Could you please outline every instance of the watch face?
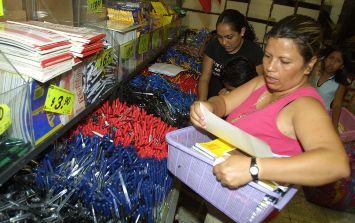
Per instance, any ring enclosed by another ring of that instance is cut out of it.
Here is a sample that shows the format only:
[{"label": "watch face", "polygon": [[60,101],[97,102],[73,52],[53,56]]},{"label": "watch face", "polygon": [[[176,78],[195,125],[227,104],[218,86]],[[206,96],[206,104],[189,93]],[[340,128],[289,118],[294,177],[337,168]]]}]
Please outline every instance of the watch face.
[{"label": "watch face", "polygon": [[250,173],[253,175],[257,175],[259,171],[257,167],[256,166],[252,166],[251,168],[250,166]]}]

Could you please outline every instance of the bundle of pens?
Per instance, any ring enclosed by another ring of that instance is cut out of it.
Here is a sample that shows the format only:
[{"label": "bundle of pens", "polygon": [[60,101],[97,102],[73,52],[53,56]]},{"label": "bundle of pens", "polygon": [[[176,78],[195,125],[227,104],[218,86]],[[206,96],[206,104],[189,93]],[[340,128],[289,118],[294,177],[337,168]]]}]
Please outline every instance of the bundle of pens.
[{"label": "bundle of pens", "polygon": [[[197,89],[198,83],[199,74],[189,71],[183,71],[178,74],[179,75],[173,76],[169,76],[163,75],[161,76],[167,79],[171,82],[177,85],[180,89],[182,91],[186,93],[193,92],[191,93],[195,94],[197,93]],[[148,68],[144,69],[143,68],[142,75],[150,76],[148,75],[156,75],[155,73],[148,70]]]},{"label": "bundle of pens", "polygon": [[44,156],[43,160],[33,169],[31,174],[14,178],[16,182],[6,185],[0,196],[0,222],[18,222],[22,220],[32,222],[118,222],[126,223],[137,222],[160,222],[165,205],[166,197],[172,186],[172,178],[168,173],[166,159],[159,160],[152,158],[143,158],[139,157],[132,146],[124,147],[120,145],[116,146],[107,135],[103,137],[95,136],[86,136],[79,134],[57,145]]},{"label": "bundle of pens", "polygon": [[94,103],[98,98],[101,95],[105,94],[108,90],[112,88],[116,82],[117,67],[116,67],[115,63],[108,64],[101,67],[96,60],[93,59],[86,64],[84,71],[83,87],[86,100],[88,104]]},{"label": "bundle of pens", "polygon": [[173,77],[171,77],[167,76],[166,78],[173,83],[177,84],[183,92],[187,93],[191,92],[194,94],[198,93],[197,92],[197,90],[199,74],[193,73],[188,71],[184,71],[179,74]]},{"label": "bundle of pens", "polygon": [[[120,145],[116,146],[107,135],[103,137],[95,136],[85,136],[80,134],[73,137],[66,142],[65,148],[60,148],[60,151],[47,154],[38,167],[34,168],[36,185],[40,188],[48,192],[53,192],[59,194],[66,193],[65,199],[69,205],[75,205],[78,201],[85,207],[91,210],[91,215],[95,222],[104,222],[109,219],[113,222],[154,222],[154,219],[159,219],[163,202],[172,185],[172,179],[168,172],[166,159],[159,160],[152,158],[143,158],[139,157],[132,146],[124,147]],[[59,159],[57,154],[62,154]]]},{"label": "bundle of pens", "polygon": [[163,62],[169,63],[180,66],[189,71],[197,73],[201,73],[202,69],[202,63],[199,58],[191,56],[181,51],[173,48],[169,48],[166,52],[157,59],[157,62],[160,62],[165,63]]},{"label": "bundle of pens", "polygon": [[43,191],[35,189],[33,183],[29,183],[32,174],[21,175],[19,174],[9,181],[2,188],[0,196],[0,222],[6,223],[9,222],[92,222],[91,212],[78,203],[74,205],[68,203],[68,198],[71,196],[66,189],[58,193],[54,193],[54,191],[48,191],[43,197]]},{"label": "bundle of pens", "polygon": [[86,118],[86,120],[74,128],[72,134],[76,134],[83,133],[85,136],[90,135],[97,135],[99,136],[110,135],[111,139],[115,145],[120,145],[124,146],[133,145],[140,157],[153,157],[160,160],[167,158],[168,146],[165,137],[166,133],[177,129],[171,126],[170,126],[151,114],[147,114],[143,109],[136,106],[129,106],[125,103],[122,103],[117,99],[110,103],[106,102],[94,112]]},{"label": "bundle of pens", "polygon": [[30,150],[32,146],[31,143],[27,143],[21,140],[10,137],[6,137],[5,135],[0,136],[0,170],[6,167],[10,164],[16,161],[24,155]]},{"label": "bundle of pens", "polygon": [[149,113],[161,118],[165,122],[173,126],[182,127],[189,125],[189,113],[190,105],[194,102],[196,95],[190,91],[186,93],[181,90],[178,85],[173,83],[159,75],[154,74],[149,76],[139,75],[136,76],[132,79],[122,84],[119,88],[119,94],[120,100],[128,103],[137,105],[145,109]]}]

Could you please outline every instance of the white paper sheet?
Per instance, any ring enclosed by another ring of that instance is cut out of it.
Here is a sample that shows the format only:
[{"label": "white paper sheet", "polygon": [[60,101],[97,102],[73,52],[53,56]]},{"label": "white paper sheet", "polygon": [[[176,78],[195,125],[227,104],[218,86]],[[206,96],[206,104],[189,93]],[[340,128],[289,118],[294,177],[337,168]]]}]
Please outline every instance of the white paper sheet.
[{"label": "white paper sheet", "polygon": [[236,147],[242,151],[252,156],[257,157],[273,157],[273,154],[271,150],[269,145],[263,141],[247,133],[233,125],[225,121],[212,113],[201,103],[200,104],[201,111],[204,115],[206,123],[207,131],[222,139]]}]

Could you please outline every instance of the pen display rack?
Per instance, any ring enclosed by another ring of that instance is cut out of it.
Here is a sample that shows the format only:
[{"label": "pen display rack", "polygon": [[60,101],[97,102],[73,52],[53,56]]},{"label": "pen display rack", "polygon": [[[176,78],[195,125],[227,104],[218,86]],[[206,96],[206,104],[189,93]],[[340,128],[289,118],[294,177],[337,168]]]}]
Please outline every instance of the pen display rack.
[{"label": "pen display rack", "polygon": [[[33,139],[33,132],[31,122],[29,96],[29,83],[14,70],[13,72],[9,71],[0,70],[0,170],[3,170],[12,164],[15,165],[15,162],[28,153],[33,147],[34,140]],[[0,56],[3,62],[1,63],[6,63],[6,57],[0,52]],[[11,67],[10,63],[8,67]]]},{"label": "pen display rack", "polygon": [[212,136],[205,132],[200,131],[193,127],[187,127],[168,133],[166,136],[169,151],[168,158],[168,167],[169,171],[197,193],[236,222],[262,222],[274,209],[281,210],[287,204],[297,191],[296,187],[289,187],[285,194],[281,193],[266,188],[254,182],[251,182],[237,189],[232,190],[222,186],[216,179],[212,171],[213,165],[213,161],[192,149],[193,145],[198,142],[206,142],[211,140]]}]

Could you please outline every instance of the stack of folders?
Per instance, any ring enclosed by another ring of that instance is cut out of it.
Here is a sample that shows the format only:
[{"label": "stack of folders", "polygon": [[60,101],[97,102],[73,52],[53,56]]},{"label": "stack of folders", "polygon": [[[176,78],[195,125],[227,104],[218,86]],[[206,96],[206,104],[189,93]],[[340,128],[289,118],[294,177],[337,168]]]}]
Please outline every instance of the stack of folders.
[{"label": "stack of folders", "polygon": [[68,38],[55,32],[6,22],[4,23],[0,23],[0,50],[2,54],[0,58],[0,69],[11,72],[23,74],[41,82],[45,82],[66,71],[70,70],[72,67],[72,55],[69,51],[71,44]]},{"label": "stack of folders", "polygon": [[35,28],[54,32],[64,36],[68,38],[71,43],[70,51],[74,57],[74,62],[77,62],[84,58],[92,55],[104,49],[104,38],[107,34],[95,32],[93,29],[82,27],[76,27],[46,22],[35,21],[15,22],[11,22],[9,23],[17,24],[21,25]]}]

